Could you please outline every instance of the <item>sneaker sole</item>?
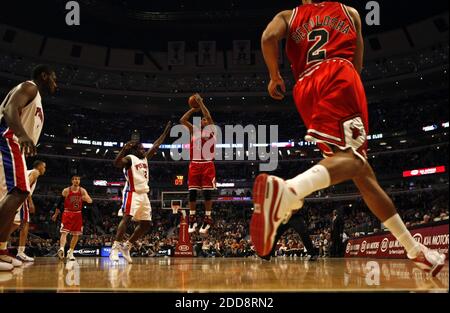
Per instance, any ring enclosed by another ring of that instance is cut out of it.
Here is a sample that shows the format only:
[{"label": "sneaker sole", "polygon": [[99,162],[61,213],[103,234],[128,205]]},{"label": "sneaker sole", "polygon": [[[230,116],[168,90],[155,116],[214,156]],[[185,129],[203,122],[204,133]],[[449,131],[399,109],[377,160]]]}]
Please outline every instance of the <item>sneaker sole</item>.
[{"label": "sneaker sole", "polygon": [[[279,207],[282,198],[280,198],[277,206],[275,202],[278,198],[279,184],[277,180],[273,180],[273,191],[269,198],[269,188],[267,188],[268,180],[269,176],[266,174],[261,174],[256,179],[254,184],[253,193],[254,212],[253,213],[250,226],[250,232],[252,241],[255,246],[255,250],[260,257],[267,256],[271,252],[274,242],[277,229],[280,223],[277,226],[272,219],[275,207]],[[269,207],[265,206],[265,200],[271,198],[271,203]]]}]

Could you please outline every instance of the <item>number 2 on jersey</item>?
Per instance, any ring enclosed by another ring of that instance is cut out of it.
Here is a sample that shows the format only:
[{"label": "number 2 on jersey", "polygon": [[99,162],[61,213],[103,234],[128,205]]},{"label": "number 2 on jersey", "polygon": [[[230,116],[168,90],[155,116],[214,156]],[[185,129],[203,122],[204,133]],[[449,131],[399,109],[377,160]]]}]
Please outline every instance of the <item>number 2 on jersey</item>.
[{"label": "number 2 on jersey", "polygon": [[316,29],[312,31],[311,31],[308,36],[308,41],[311,42],[315,41],[316,43],[309,49],[308,53],[307,62],[309,63],[324,60],[326,57],[326,49],[322,49],[324,45],[328,42],[329,38],[329,33],[324,29]]}]

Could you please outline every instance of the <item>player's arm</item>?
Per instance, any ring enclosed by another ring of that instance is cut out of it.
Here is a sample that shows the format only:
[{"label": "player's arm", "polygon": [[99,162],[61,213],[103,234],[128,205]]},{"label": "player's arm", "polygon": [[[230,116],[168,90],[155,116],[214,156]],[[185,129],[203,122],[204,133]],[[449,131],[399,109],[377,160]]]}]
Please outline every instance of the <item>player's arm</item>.
[{"label": "player's arm", "polygon": [[[52,219],[55,223],[58,217],[63,208],[65,199],[67,197],[68,193],[68,188],[65,188],[62,193],[62,195],[59,200],[56,206],[55,211],[51,218]],[[62,209],[60,209],[61,207]]]},{"label": "player's arm", "polygon": [[170,120],[166,125],[166,126],[163,132],[159,138],[154,142],[152,148],[148,150],[146,154],[146,158],[148,159],[154,156],[155,152],[156,153],[160,146],[167,136],[169,134],[172,123]]},{"label": "player's arm", "polygon": [[34,214],[36,210],[35,211],[35,206],[33,201],[32,198],[31,194],[29,194],[27,198],[28,203],[29,211],[31,214]]},{"label": "player's arm", "polygon": [[21,110],[31,101],[36,97],[38,90],[36,86],[28,82],[25,82],[20,85],[11,95],[2,113],[8,126],[14,133],[17,136],[21,150],[27,156],[34,156],[36,153],[36,148],[33,141],[25,131],[21,122],[20,115]]},{"label": "player's arm", "polygon": [[356,69],[360,74],[363,68],[364,48],[364,42],[362,34],[362,24],[360,16],[357,10],[352,7],[346,6],[347,9],[354,23],[356,29],[357,35],[356,49],[353,63]]},{"label": "player's arm", "polygon": [[201,109],[197,108],[192,108],[184,114],[180,119],[180,123],[188,128],[191,134],[193,133],[193,127],[192,123],[189,122],[191,115],[195,112],[197,112]]},{"label": "player's arm", "polygon": [[[31,186],[36,183],[37,180],[39,176],[39,172],[36,170],[32,170],[34,171],[31,171],[28,177],[29,182],[30,186]],[[31,194],[29,194],[27,199],[29,207],[30,213],[35,213],[35,209],[34,202],[33,202]]]},{"label": "player's arm", "polygon": [[210,112],[204,103],[203,99],[198,93],[196,94],[195,95],[195,99],[199,105],[203,115],[207,120],[208,121],[208,125],[214,124],[213,120],[211,116]]},{"label": "player's arm", "polygon": [[115,167],[120,168],[126,168],[130,166],[131,162],[131,161],[125,154],[128,149],[135,143],[132,142],[127,142],[116,157],[113,163]]},{"label": "player's arm", "polygon": [[82,198],[83,201],[88,203],[89,204],[93,203],[93,201],[91,197],[89,195],[87,191],[83,188],[81,188]]},{"label": "player's arm", "polygon": [[278,62],[279,58],[279,42],[287,36],[289,25],[289,20],[292,14],[292,10],[286,10],[277,14],[267,26],[262,35],[261,40],[261,45],[264,59],[270,74],[270,82],[268,86],[268,91],[271,97],[277,100],[283,99],[286,91],[285,83],[279,71],[279,66]]}]

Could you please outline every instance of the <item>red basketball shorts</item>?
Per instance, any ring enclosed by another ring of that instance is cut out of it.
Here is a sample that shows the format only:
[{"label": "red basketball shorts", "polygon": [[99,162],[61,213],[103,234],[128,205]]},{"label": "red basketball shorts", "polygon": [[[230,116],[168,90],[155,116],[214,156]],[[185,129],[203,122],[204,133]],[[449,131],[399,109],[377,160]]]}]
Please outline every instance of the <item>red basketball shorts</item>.
[{"label": "red basketball shorts", "polygon": [[216,179],[215,164],[211,161],[192,161],[189,166],[188,181],[188,190],[212,190],[216,189]]},{"label": "red basketball shorts", "polygon": [[301,75],[294,88],[293,94],[295,103],[307,129],[306,141],[316,142],[319,148],[326,157],[333,154],[332,145],[342,150],[351,149],[360,157],[365,160],[367,155],[368,114],[367,101],[363,85],[359,75],[350,61],[337,58],[324,61],[314,66]]},{"label": "red basketball shorts", "polygon": [[82,235],[83,231],[82,211],[64,211],[62,217],[61,225],[61,229],[60,232],[64,232],[69,233],[73,235]]}]

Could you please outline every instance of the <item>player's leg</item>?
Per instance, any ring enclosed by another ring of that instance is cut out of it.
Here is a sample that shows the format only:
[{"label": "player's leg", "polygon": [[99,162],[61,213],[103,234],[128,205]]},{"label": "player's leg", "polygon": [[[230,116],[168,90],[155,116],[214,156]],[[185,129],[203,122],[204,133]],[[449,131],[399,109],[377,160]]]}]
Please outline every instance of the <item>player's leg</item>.
[{"label": "player's leg", "polygon": [[202,187],[204,199],[205,213],[203,224],[199,232],[202,233],[207,233],[212,226],[213,222],[212,217],[212,194],[216,187],[216,179],[215,166],[213,162],[209,162],[204,164],[204,169],[202,175]]},{"label": "player's leg", "polygon": [[149,221],[139,221],[138,224],[133,233],[128,240],[128,242],[132,245],[140,238],[143,236],[150,230],[151,226],[151,222]]},{"label": "player's leg", "polygon": [[71,242],[70,243],[70,247],[67,254],[67,258],[71,261],[75,261],[75,258],[73,254],[76,246],[78,242],[79,238],[83,233],[83,222],[81,210],[77,212],[73,212],[70,217],[70,226],[69,230],[72,236]]},{"label": "player's leg", "polygon": [[25,249],[28,237],[29,229],[29,222],[25,220],[20,231],[19,238],[19,245],[17,254],[17,258],[23,261],[28,262],[34,262],[34,258],[31,257],[25,254]]},{"label": "player's leg", "polygon": [[78,232],[73,232],[75,233],[71,233],[72,237],[70,243],[69,249],[67,254],[67,258],[71,261],[75,261],[75,258],[73,254],[76,246],[78,242],[80,236]]},{"label": "player's leg", "polygon": [[130,253],[130,251],[136,241],[148,232],[151,226],[151,205],[147,194],[136,194],[130,214],[132,214],[134,220],[138,222],[138,225],[135,229],[133,233],[130,237],[128,241],[120,245],[120,250],[124,258],[128,263],[132,263],[132,259]]},{"label": "player's leg", "polygon": [[201,227],[199,231],[199,232],[204,234],[208,232],[208,231],[211,227],[213,223],[212,216],[212,192],[214,192],[210,189],[205,189],[207,190],[203,190],[204,203],[205,211],[205,216]]},{"label": "player's leg", "polygon": [[406,250],[408,258],[412,259],[419,267],[430,273],[434,276],[442,269],[445,261],[445,255],[440,254],[436,251],[428,249],[423,245],[414,240],[411,234],[406,227],[398,213],[391,199],[380,186],[370,165],[367,162],[362,172],[353,179],[355,184],[359,190],[365,202],[374,215],[383,223],[402,245]]},{"label": "player's leg", "polygon": [[34,258],[30,257],[25,254],[25,247],[27,242],[29,229],[30,214],[28,204],[28,203],[27,199],[21,207],[18,213],[20,218],[22,222],[22,224],[19,235],[19,242],[18,251],[16,257],[20,260],[26,262],[34,262]]},{"label": "player's leg", "polygon": [[196,219],[196,211],[197,203],[198,189],[190,189],[189,192],[189,224],[188,233],[192,233],[196,230],[197,226]]},{"label": "player's leg", "polygon": [[59,249],[57,253],[58,258],[61,260],[63,260],[65,256],[65,244],[66,246],[68,232],[63,230],[61,230],[60,234]]},{"label": "player's leg", "polygon": [[11,192],[4,197],[0,202],[0,271],[4,271],[11,270],[15,267],[22,265],[22,262],[10,256],[7,249],[7,243],[9,239],[11,233],[11,229],[17,210],[24,201],[29,195],[15,188]]},{"label": "player's leg", "polygon": [[201,178],[202,176],[202,163],[191,162],[189,166],[188,179],[189,201],[189,222],[188,233],[194,233],[197,227],[196,216],[196,209],[197,203],[198,191],[201,190],[202,182]]}]

